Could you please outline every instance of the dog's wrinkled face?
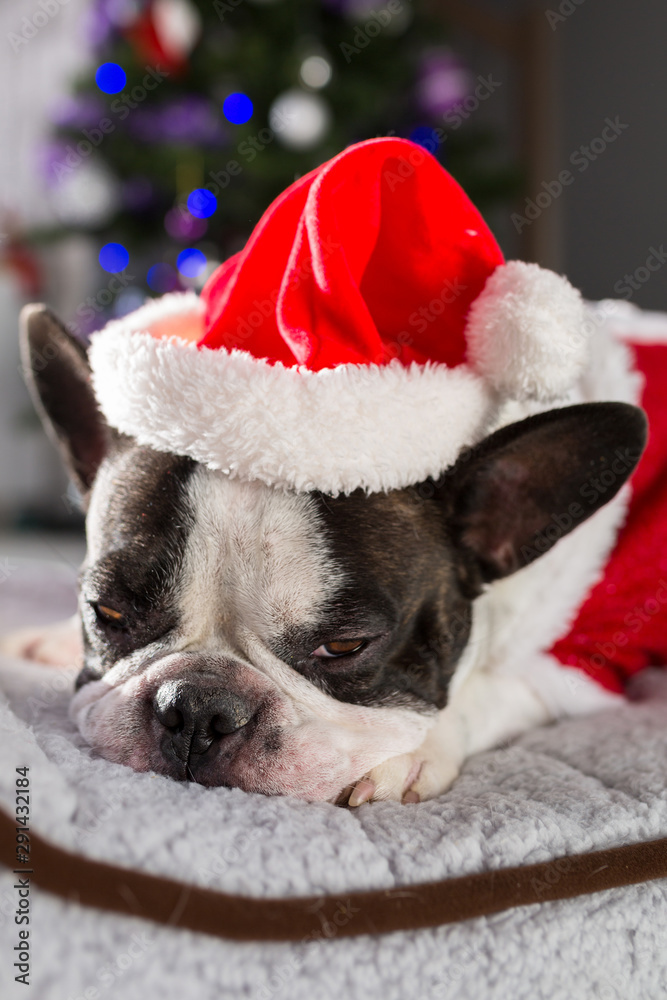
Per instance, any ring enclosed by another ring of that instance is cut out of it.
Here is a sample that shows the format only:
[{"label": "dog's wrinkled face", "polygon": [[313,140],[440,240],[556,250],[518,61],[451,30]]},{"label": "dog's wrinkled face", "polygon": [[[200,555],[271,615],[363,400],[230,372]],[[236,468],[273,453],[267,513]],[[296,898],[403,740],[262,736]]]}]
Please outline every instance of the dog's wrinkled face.
[{"label": "dog's wrinkled face", "polygon": [[330,798],[377,763],[419,745],[435,709],[445,704],[448,682],[466,642],[470,623],[470,600],[461,593],[451,549],[436,512],[407,491],[374,497],[325,498],[319,495],[292,495],[254,483],[240,483],[185,460],[124,443],[102,465],[93,488],[88,515],[88,556],[80,580],[86,663],[71,709],[84,738],[112,760],[209,785],[229,784],[267,793],[289,793],[308,798]]},{"label": "dog's wrinkled face", "polygon": [[[282,492],[258,483],[239,482],[187,459],[143,448],[109,428],[97,409],[85,353],[50,312],[41,308],[27,314],[22,336],[23,363],[35,403],[87,504],[88,555],[81,574],[80,603],[86,659],[72,703],[72,715],[86,740],[104,756],[127,765],[209,785],[230,785],[268,794],[288,793],[305,799],[330,799],[388,758],[416,750],[448,697],[451,678],[469,660],[473,601],[487,584],[515,572],[543,554],[618,492],[641,454],[647,432],[642,411],[621,403],[598,403],[554,409],[500,429],[470,450],[437,482],[382,494],[333,497]],[[612,474],[612,484],[602,492],[585,487],[599,474]]]}]

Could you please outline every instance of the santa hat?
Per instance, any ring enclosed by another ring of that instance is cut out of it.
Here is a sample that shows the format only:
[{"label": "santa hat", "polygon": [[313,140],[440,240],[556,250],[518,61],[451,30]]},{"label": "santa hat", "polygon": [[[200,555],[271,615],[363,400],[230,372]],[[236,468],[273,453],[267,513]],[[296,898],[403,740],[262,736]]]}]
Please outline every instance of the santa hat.
[{"label": "santa hat", "polygon": [[201,294],[172,294],[151,302],[93,335],[90,352],[94,386],[102,412],[113,427],[156,449],[185,455],[233,477],[300,491],[317,489],[329,494],[396,489],[439,475],[467,447],[485,435],[506,400],[558,401],[568,393],[586,361],[587,348],[582,299],[564,278],[530,263],[505,262],[495,239],[464,191],[427,151],[405,140],[386,138],[357,143],[290,186],[265,212],[244,249],[221,265],[210,277]]}]

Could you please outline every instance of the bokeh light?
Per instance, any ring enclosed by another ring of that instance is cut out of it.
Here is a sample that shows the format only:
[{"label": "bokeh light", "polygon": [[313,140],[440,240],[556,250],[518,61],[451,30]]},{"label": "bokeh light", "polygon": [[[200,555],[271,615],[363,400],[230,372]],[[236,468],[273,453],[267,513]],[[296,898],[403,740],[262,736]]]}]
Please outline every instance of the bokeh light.
[{"label": "bokeh light", "polygon": [[129,286],[120,292],[113,306],[112,311],[113,315],[118,318],[126,315],[140,307],[145,303],[147,293],[137,286]]},{"label": "bokeh light", "polygon": [[129,262],[129,254],[126,248],[120,243],[108,243],[102,247],[99,253],[98,259],[101,266],[104,270],[110,273],[116,273],[125,269]]},{"label": "bokeh light", "polygon": [[244,124],[252,117],[253,111],[253,104],[249,97],[243,93],[236,92],[229,95],[225,100],[223,104],[223,114],[228,121],[234,124]]},{"label": "bokeh light", "polygon": [[181,287],[179,281],[178,276],[175,270],[171,265],[164,263],[157,263],[151,267],[147,273],[147,283],[150,288],[158,294],[162,294],[173,291]]},{"label": "bokeh light", "polygon": [[178,205],[169,210],[165,216],[164,224],[166,232],[171,238],[183,243],[189,243],[197,241],[207,232],[208,226],[205,220],[193,217],[189,211],[182,206]]},{"label": "bokeh light", "polygon": [[426,149],[431,153],[435,153],[442,141],[442,138],[434,128],[425,125],[414,128],[409,135],[410,140]]},{"label": "bokeh light", "polygon": [[278,95],[269,109],[269,124],[280,144],[290,149],[301,151],[313,148],[321,142],[330,128],[332,117],[329,105],[317,94],[296,88],[292,88]]},{"label": "bokeh light", "polygon": [[102,92],[109,94],[115,94],[120,92],[124,87],[126,83],[126,76],[125,72],[119,64],[108,62],[103,64],[97,69],[95,77],[97,85]]},{"label": "bokeh light", "polygon": [[300,78],[305,85],[314,89],[318,89],[325,86],[330,82],[332,74],[332,69],[330,64],[323,56],[317,55],[311,55],[304,60],[300,68]]},{"label": "bokeh light", "polygon": [[210,217],[217,210],[217,201],[214,195],[206,189],[199,188],[192,191],[187,200],[187,206],[190,213],[197,218],[202,219]]},{"label": "bokeh light", "polygon": [[207,262],[205,255],[199,250],[191,248],[187,248],[179,253],[177,260],[178,271],[187,278],[196,278],[206,267]]}]

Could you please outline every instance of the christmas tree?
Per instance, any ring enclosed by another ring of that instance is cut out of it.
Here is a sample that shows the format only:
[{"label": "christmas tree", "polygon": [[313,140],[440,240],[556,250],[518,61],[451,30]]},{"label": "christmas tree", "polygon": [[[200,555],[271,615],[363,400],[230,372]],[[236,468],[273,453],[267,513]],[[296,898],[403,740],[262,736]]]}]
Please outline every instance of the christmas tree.
[{"label": "christmas tree", "polygon": [[494,139],[460,123],[455,111],[472,89],[471,73],[447,44],[446,27],[409,0],[387,0],[381,9],[371,0],[93,0],[88,29],[94,54],[92,72],[77,82],[73,95],[59,111],[58,126],[49,154],[48,173],[63,230],[91,233],[104,271],[122,274],[130,267],[135,287],[123,287],[105,315],[92,315],[90,328],[139,304],[146,295],[200,285],[218,262],[242,247],[265,207],[291,182],[353,142],[378,135],[404,135],[425,146],[455,175],[482,210],[494,199],[508,195],[514,179],[506,173],[479,169],[480,153]]}]

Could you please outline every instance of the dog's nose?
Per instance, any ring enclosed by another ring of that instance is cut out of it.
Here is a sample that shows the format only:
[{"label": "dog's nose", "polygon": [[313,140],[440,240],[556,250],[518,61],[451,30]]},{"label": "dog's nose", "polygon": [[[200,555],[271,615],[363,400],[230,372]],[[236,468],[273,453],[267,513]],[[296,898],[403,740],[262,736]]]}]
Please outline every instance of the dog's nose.
[{"label": "dog's nose", "polygon": [[184,680],[165,681],[157,691],[153,699],[153,710],[156,718],[170,735],[173,748],[179,758],[205,753],[215,740],[237,731],[249,722],[251,713],[246,703],[241,697],[206,679]]}]

